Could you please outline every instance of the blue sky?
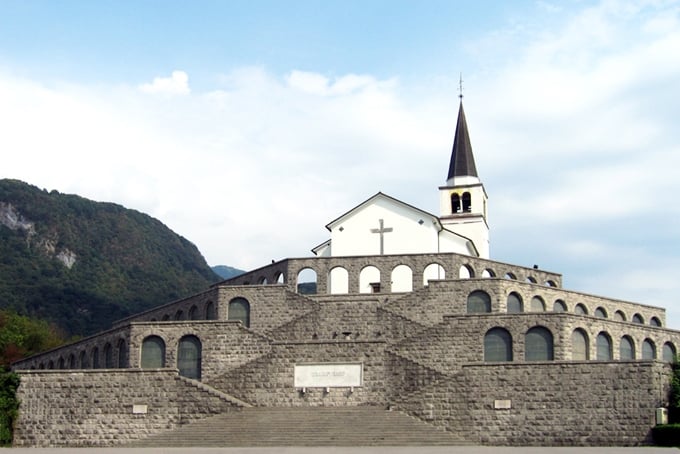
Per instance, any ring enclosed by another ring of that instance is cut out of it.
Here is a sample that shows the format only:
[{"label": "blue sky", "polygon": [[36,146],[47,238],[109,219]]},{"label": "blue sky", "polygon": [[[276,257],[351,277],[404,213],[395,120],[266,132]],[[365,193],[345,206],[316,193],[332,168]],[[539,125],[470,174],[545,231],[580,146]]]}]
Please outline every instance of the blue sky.
[{"label": "blue sky", "polygon": [[675,201],[680,190],[680,0],[415,2],[381,1],[212,2],[124,1],[119,2],[0,0],[0,178],[17,178],[41,187],[117,203],[149,213],[195,243],[210,263],[254,268],[280,258],[309,255],[309,249],[328,238],[323,225],[380,190],[435,214],[438,209],[438,186],[444,183],[457,111],[459,74],[463,73],[466,111],[479,172],[489,195],[492,259],[563,272],[565,288],[666,307],[669,325],[680,328],[680,205]]}]

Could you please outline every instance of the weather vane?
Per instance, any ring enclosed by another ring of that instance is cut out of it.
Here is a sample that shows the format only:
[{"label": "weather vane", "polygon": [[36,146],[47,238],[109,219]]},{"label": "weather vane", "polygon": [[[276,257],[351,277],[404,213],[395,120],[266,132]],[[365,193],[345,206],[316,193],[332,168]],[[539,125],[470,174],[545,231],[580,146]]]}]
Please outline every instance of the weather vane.
[{"label": "weather vane", "polygon": [[462,102],[463,96],[463,85],[462,72],[460,73],[459,84],[459,97]]}]

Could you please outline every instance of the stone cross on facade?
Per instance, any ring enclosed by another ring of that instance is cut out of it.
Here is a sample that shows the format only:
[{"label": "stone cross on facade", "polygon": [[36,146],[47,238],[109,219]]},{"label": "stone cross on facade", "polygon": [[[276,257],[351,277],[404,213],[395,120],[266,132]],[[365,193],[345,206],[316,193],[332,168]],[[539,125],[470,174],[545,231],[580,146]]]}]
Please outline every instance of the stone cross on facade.
[{"label": "stone cross on facade", "polygon": [[378,233],[380,236],[380,255],[384,255],[384,233],[389,233],[393,231],[393,228],[385,228],[384,225],[384,221],[383,219],[379,219],[379,228],[377,229],[371,229],[371,233]]}]

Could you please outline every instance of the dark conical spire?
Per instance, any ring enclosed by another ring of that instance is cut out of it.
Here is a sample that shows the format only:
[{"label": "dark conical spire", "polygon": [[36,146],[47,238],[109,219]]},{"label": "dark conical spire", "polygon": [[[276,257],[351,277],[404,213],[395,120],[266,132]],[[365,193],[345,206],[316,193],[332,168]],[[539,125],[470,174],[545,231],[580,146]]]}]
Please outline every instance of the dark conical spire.
[{"label": "dark conical spire", "polygon": [[465,116],[461,99],[454,140],[448,174],[447,181],[455,177],[468,176],[478,177],[471,145]]}]

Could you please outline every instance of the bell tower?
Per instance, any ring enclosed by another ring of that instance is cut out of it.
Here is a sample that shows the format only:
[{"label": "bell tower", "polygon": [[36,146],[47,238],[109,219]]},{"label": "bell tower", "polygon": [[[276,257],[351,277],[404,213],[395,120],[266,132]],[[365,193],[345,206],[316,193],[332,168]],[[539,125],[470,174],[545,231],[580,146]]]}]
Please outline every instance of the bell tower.
[{"label": "bell tower", "polygon": [[462,102],[462,93],[461,98],[456,128],[446,184],[440,187],[440,218],[443,227],[472,240],[481,258],[489,258],[489,230],[487,218],[487,204],[488,198],[483,185],[477,173]]}]

